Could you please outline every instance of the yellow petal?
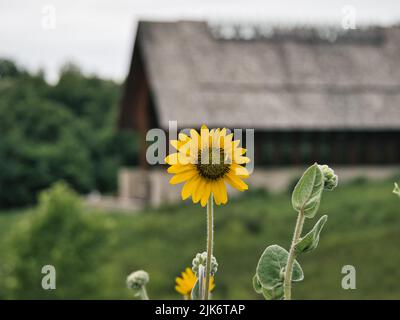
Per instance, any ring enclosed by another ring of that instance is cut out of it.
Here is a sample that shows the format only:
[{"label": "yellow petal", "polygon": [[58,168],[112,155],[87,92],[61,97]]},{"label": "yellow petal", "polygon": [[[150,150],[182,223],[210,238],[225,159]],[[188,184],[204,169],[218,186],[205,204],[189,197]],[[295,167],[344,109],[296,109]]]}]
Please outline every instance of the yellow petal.
[{"label": "yellow petal", "polygon": [[169,155],[165,158],[165,162],[170,165],[174,165],[179,164],[183,165],[191,163],[190,162],[190,158],[181,153],[177,152],[178,153],[173,153]]},{"label": "yellow petal", "polygon": [[181,148],[180,151],[184,153],[191,158],[191,163],[195,164],[196,163],[197,163],[198,156],[201,149],[201,146],[200,137],[199,140],[195,139],[193,139],[188,143]]},{"label": "yellow petal", "polygon": [[178,137],[180,141],[185,142],[191,139],[190,138],[190,137],[183,133],[179,133]]},{"label": "yellow petal", "polygon": [[198,201],[199,200],[195,201],[195,195],[196,191],[199,187],[200,183],[201,185],[202,179],[199,175],[197,180],[196,178],[196,180],[193,184],[191,195],[192,195],[192,199],[193,203],[197,203]]},{"label": "yellow petal", "polygon": [[177,276],[175,280],[178,285],[182,285],[184,282],[184,280],[182,278],[178,277]]},{"label": "yellow petal", "polygon": [[215,287],[214,277],[211,277],[210,280],[209,291],[211,292]]},{"label": "yellow petal", "polygon": [[191,141],[191,145],[195,148],[199,149],[201,147],[200,144],[200,136],[198,132],[196,130],[192,129],[190,130],[191,138],[192,138]]},{"label": "yellow petal", "polygon": [[165,162],[168,164],[173,165],[178,164],[178,153],[173,153],[169,155],[165,158]]},{"label": "yellow petal", "polygon": [[180,287],[179,286],[175,286],[175,290],[179,293],[183,295],[185,295],[188,293]]},{"label": "yellow petal", "polygon": [[229,148],[229,145],[233,146],[232,145],[232,140],[233,134],[228,134],[230,135],[225,135],[220,137],[220,146],[224,148],[225,149]]},{"label": "yellow petal", "polygon": [[223,180],[220,180],[216,183],[218,184],[218,188],[220,193],[221,200],[221,204],[226,204],[228,200],[228,197],[226,188],[225,184]]},{"label": "yellow petal", "polygon": [[234,162],[238,164],[243,164],[251,162],[249,161],[251,160],[247,157],[243,156],[239,156],[234,158]]},{"label": "yellow petal", "polygon": [[222,204],[221,203],[221,200],[222,198],[220,194],[220,190],[217,183],[216,182],[212,182],[212,192],[214,196],[215,203],[218,205]]},{"label": "yellow petal", "polygon": [[180,145],[182,145],[182,142],[177,140],[171,140],[170,142],[173,147],[177,150],[179,150]]},{"label": "yellow petal", "polygon": [[245,183],[239,178],[232,173],[230,172],[226,175],[226,179],[229,184],[233,187],[241,191],[247,190],[248,188],[247,184]]},{"label": "yellow petal", "polygon": [[204,207],[205,207],[207,203],[210,196],[211,190],[211,182],[207,182],[204,187],[204,191],[201,198],[201,206]]},{"label": "yellow petal", "polygon": [[181,273],[184,281],[187,281],[189,277],[187,273],[184,271]]},{"label": "yellow petal", "polygon": [[167,170],[168,173],[175,174],[181,173],[186,171],[194,169],[192,165],[191,164],[187,165],[183,165],[178,164],[170,166]]},{"label": "yellow petal", "polygon": [[214,148],[218,148],[221,147],[219,136],[220,132],[220,129],[219,128],[215,130],[212,136],[212,145]]},{"label": "yellow petal", "polygon": [[235,175],[241,178],[247,178],[249,177],[249,173],[247,169],[246,168],[241,166],[237,164],[232,164],[230,168],[230,172]]},{"label": "yellow petal", "polygon": [[200,180],[196,188],[192,194],[192,198],[194,203],[195,203],[199,202],[201,198],[204,191],[204,187],[206,183],[207,182],[203,179],[200,179]]},{"label": "yellow petal", "polygon": [[209,133],[208,129],[201,128],[201,144],[200,148],[201,150],[208,149],[209,147]]},{"label": "yellow petal", "polygon": [[199,176],[194,176],[194,177],[187,181],[184,185],[181,192],[182,199],[185,200],[190,197],[194,190],[194,188],[200,178]]},{"label": "yellow petal", "polygon": [[187,267],[186,266],[185,272],[192,277],[196,277],[195,276],[191,268]]},{"label": "yellow petal", "polygon": [[221,137],[226,135],[227,130],[228,129],[224,128],[220,131],[219,136],[220,134],[220,138]]},{"label": "yellow petal", "polygon": [[176,175],[171,178],[169,182],[171,184],[177,184],[185,181],[190,179],[197,174],[197,172],[194,168],[193,170],[186,171],[182,173]]}]

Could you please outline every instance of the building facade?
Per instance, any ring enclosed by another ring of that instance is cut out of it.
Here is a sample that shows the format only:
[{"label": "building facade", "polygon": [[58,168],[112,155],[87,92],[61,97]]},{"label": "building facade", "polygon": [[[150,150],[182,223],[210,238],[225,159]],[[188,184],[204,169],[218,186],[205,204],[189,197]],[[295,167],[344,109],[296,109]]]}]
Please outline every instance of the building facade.
[{"label": "building facade", "polygon": [[[270,188],[277,185],[284,187],[301,168],[314,162],[327,163],[342,170],[345,178],[360,175],[378,177],[393,174],[400,162],[400,27],[371,27],[358,30],[341,30],[325,27],[278,28],[265,25],[212,24],[192,21],[166,22],[141,21],[138,26],[129,74],[127,78],[119,116],[119,129],[137,131],[141,142],[140,171],[148,182],[147,191],[140,192],[145,202],[155,205],[171,199],[162,186],[167,181],[159,167],[153,168],[146,163],[145,154],[147,144],[144,137],[150,128],[168,129],[168,121],[176,120],[180,128],[198,128],[203,124],[213,127],[255,129],[255,174],[253,180],[254,185]],[[123,195],[135,197],[135,190],[121,189]],[[130,179],[121,177],[122,182]],[[158,199],[152,199],[154,192]]]}]

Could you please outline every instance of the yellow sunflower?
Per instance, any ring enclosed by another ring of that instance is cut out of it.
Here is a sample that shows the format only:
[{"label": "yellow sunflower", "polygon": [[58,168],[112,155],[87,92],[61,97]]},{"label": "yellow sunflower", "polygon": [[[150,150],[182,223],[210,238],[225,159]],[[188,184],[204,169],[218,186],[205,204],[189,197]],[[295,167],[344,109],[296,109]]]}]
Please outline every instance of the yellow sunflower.
[{"label": "yellow sunflower", "polygon": [[179,140],[171,140],[171,145],[178,151],[167,156],[165,160],[170,166],[167,171],[174,175],[170,180],[170,184],[176,184],[185,182],[181,193],[183,201],[191,196],[194,203],[200,202],[204,208],[211,194],[213,195],[216,205],[226,204],[228,199],[226,187],[226,182],[240,191],[248,190],[248,186],[242,179],[248,178],[249,174],[246,168],[242,166],[250,161],[245,155],[247,149],[241,148],[239,140],[233,140],[233,134],[227,134],[227,129],[215,129],[209,130],[204,124],[199,133],[193,129],[190,130],[190,137],[182,133],[179,134]]},{"label": "yellow sunflower", "polygon": [[[175,290],[179,293],[183,295],[185,299],[190,299],[192,290],[195,285],[197,278],[196,276],[191,269],[192,268],[186,268],[184,272],[181,273],[182,277],[178,277],[175,279],[176,283]],[[213,290],[215,286],[214,281],[214,277],[210,277],[209,293]]]}]

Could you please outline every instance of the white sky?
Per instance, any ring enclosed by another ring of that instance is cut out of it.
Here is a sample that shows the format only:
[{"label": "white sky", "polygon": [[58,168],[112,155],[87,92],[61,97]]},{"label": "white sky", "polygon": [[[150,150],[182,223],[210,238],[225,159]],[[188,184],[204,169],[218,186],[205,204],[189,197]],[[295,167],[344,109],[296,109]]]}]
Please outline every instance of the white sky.
[{"label": "white sky", "polygon": [[[203,20],[221,20],[299,23],[329,23],[340,24],[343,17],[343,7],[350,5],[356,9],[357,24],[371,23],[384,24],[400,23],[400,0],[281,0],[275,1],[257,0],[54,0],[0,0],[0,57],[10,57],[31,70],[44,69],[48,80],[52,82],[56,81],[59,67],[67,61],[74,61],[87,73],[93,73],[120,81],[126,76],[130,60],[137,19],[168,20],[190,19]],[[55,9],[55,29],[47,29],[43,27],[47,20],[49,6]]]}]

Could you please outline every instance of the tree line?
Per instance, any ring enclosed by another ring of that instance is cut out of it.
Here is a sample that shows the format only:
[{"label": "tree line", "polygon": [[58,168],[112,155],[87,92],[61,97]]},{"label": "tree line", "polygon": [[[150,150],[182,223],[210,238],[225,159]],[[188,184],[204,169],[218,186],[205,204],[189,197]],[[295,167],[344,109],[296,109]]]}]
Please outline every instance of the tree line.
[{"label": "tree line", "polygon": [[53,86],[46,82],[42,71],[32,73],[10,60],[2,59],[0,66],[0,208],[6,208],[26,206],[34,202],[38,193],[58,180],[64,180],[78,192],[85,193],[95,190],[105,193],[113,193],[117,188],[117,171],[120,166],[136,164],[137,143],[134,133],[121,132],[116,129],[116,119],[121,88],[121,84],[94,76],[86,76],[75,64],[66,64],[61,68],[58,82]]}]

